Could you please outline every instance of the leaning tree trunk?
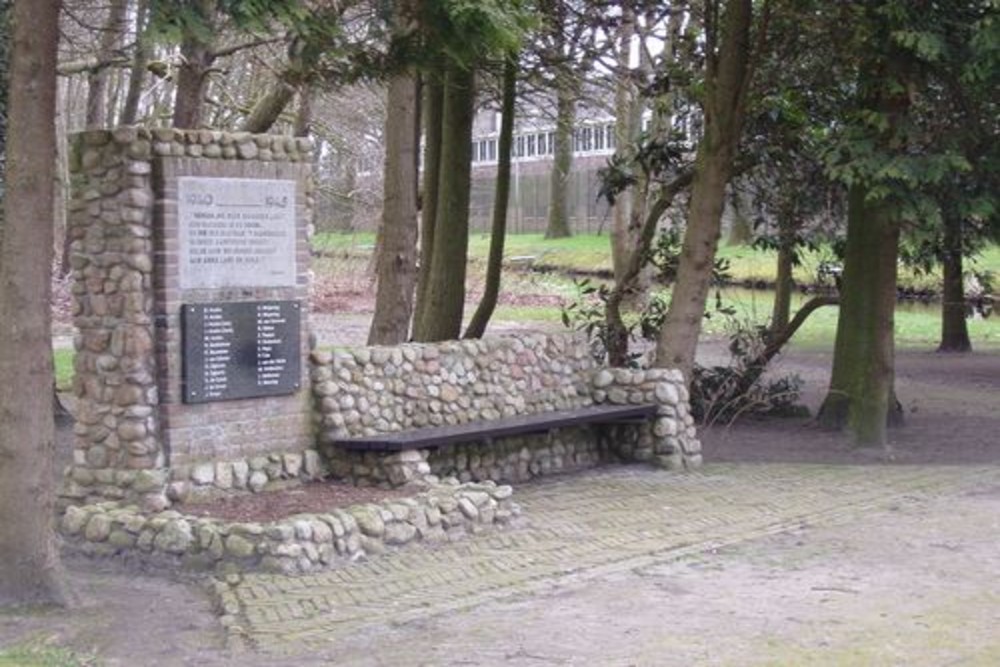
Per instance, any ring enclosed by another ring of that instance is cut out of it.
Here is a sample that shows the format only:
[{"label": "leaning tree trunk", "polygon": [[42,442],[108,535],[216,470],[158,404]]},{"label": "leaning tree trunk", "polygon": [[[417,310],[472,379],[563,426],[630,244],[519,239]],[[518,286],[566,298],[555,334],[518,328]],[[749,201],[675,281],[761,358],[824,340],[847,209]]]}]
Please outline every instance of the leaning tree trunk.
[{"label": "leaning tree trunk", "polygon": [[658,189],[655,197],[651,202],[635,245],[631,250],[625,270],[621,277],[616,277],[614,284],[608,295],[605,306],[605,321],[607,332],[607,343],[608,365],[621,368],[627,364],[629,357],[629,340],[628,331],[622,315],[622,306],[639,279],[641,272],[647,263],[648,253],[653,241],[660,218],[666,213],[679,193],[690,186],[693,176],[692,171],[686,170],[677,174],[672,181]]},{"label": "leaning tree trunk", "polygon": [[557,112],[555,136],[554,156],[551,175],[550,200],[545,238],[564,238],[571,235],[568,208],[569,182],[572,164],[573,136],[573,128],[575,117],[575,99],[569,83],[563,82],[557,85]]},{"label": "leaning tree trunk", "polygon": [[899,228],[889,204],[867,201],[864,187],[855,184],[849,191],[847,240],[841,298],[830,387],[818,416],[819,423],[832,428],[846,428],[853,433],[858,444],[885,445],[886,429],[895,401],[893,393],[894,319]]},{"label": "leaning tree trunk", "polygon": [[419,198],[421,218],[418,278],[416,302],[414,310],[412,339],[425,340],[423,325],[428,307],[428,288],[430,281],[435,234],[435,226],[438,204],[438,192],[440,177],[441,148],[443,133],[443,107],[444,97],[443,72],[435,71],[430,74],[425,83],[425,106],[424,120],[425,128],[423,178],[422,191]]},{"label": "leaning tree trunk", "polygon": [[726,4],[718,53],[711,58],[706,76],[704,136],[699,143],[685,235],[675,284],[667,314],[657,342],[655,365],[679,368],[690,380],[716,253],[726,189],[731,175],[744,121],[747,89],[752,75],[750,64],[750,31],[753,15],[752,0],[735,0]]},{"label": "leaning tree trunk", "polygon": [[12,52],[7,147],[8,164],[4,205],[6,229],[0,250],[0,502],[0,605],[47,603],[66,604],[70,599],[59,557],[54,530],[54,432],[51,396],[53,377],[51,350],[50,279],[53,251],[53,197],[55,144],[56,58],[60,2],[15,1],[12,16]]},{"label": "leaning tree trunk", "polygon": [[943,272],[942,295],[942,332],[938,352],[969,352],[972,348],[967,326],[963,277],[962,234],[961,219],[947,210],[944,215],[944,230],[942,262]]},{"label": "leaning tree trunk", "polygon": [[471,141],[475,99],[474,70],[451,65],[446,76],[442,111],[442,127],[447,129],[442,136],[433,248],[426,292],[427,306],[422,316],[420,341],[434,341],[459,338],[463,316],[469,232],[468,226],[471,179]]},{"label": "leaning tree trunk", "polygon": [[296,88],[279,75],[272,83],[270,88],[256,102],[241,126],[239,130],[254,133],[267,133],[277,121],[286,108],[295,97]]},{"label": "leaning tree trunk", "polygon": [[501,126],[498,141],[498,164],[491,232],[491,239],[484,292],[482,299],[465,332],[465,338],[481,338],[485,333],[486,328],[497,304],[500,288],[511,179],[511,160],[516,94],[517,64],[516,55],[508,55],[504,68],[501,111],[502,115]]},{"label": "leaning tree trunk", "polygon": [[201,125],[204,102],[208,81],[208,73],[214,60],[214,55],[211,41],[206,41],[205,36],[211,35],[216,11],[216,0],[195,0],[194,8],[203,24],[199,29],[189,29],[183,39],[181,45],[182,64],[178,69],[174,107],[173,124],[175,128],[190,129],[197,128]]},{"label": "leaning tree trunk", "polygon": [[[656,365],[678,368],[690,379],[707,298],[711,284],[713,266],[720,233],[720,223],[726,186],[732,170],[732,157],[729,150],[717,148],[704,150],[697,164],[690,200],[688,224],[685,234],[676,279],[664,325],[657,342]],[[709,140],[707,132],[703,144]]]},{"label": "leaning tree trunk", "polygon": [[368,345],[397,345],[406,341],[409,331],[416,277],[417,205],[414,184],[416,177],[414,157],[418,150],[418,138],[414,131],[417,114],[417,80],[415,72],[410,71],[394,75],[389,83],[385,132],[386,149],[384,179],[384,199],[382,221],[382,238],[377,259],[377,287],[374,314],[368,338]]}]

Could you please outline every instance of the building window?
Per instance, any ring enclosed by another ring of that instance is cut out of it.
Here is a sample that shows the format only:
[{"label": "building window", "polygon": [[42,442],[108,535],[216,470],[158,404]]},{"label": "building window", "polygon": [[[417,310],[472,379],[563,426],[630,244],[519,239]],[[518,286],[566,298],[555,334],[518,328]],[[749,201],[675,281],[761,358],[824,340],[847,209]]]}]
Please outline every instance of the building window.
[{"label": "building window", "polygon": [[534,134],[526,136],[526,153],[528,157],[534,157],[536,153],[536,138]]},{"label": "building window", "polygon": [[523,157],[525,153],[524,148],[524,136],[522,135],[516,137],[514,156],[520,158],[518,157]]},{"label": "building window", "polygon": [[493,139],[488,141],[487,158],[490,161],[495,161],[497,158],[497,140]]},{"label": "building window", "polygon": [[594,128],[594,151],[603,151],[605,146],[605,135],[603,127]]},{"label": "building window", "polygon": [[608,150],[615,150],[616,146],[615,126],[612,124],[610,124],[605,127],[606,132],[606,142]]},{"label": "building window", "polygon": [[554,154],[555,150],[555,132],[548,132],[548,154]]}]

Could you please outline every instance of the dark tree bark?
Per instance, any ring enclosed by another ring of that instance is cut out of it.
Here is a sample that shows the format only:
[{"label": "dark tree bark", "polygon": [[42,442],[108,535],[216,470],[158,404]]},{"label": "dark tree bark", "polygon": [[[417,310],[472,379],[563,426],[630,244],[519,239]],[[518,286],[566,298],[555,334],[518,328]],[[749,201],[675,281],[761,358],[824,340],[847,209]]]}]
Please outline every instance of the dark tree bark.
[{"label": "dark tree bark", "polygon": [[471,177],[471,142],[475,95],[473,69],[451,65],[446,76],[443,104],[442,127],[447,129],[442,136],[432,255],[426,295],[426,308],[420,326],[422,335],[418,340],[429,341],[456,339],[460,336],[464,305],[466,269],[469,234],[468,230]]},{"label": "dark tree bark", "polygon": [[385,136],[386,148],[384,178],[384,197],[382,221],[382,237],[377,259],[377,285],[374,314],[368,338],[368,345],[396,345],[406,341],[409,331],[416,277],[417,217],[415,157],[418,150],[418,138],[414,131],[417,114],[417,81],[415,72],[409,71],[393,76],[389,82]]},{"label": "dark tree bark", "polygon": [[[734,161],[745,119],[747,94],[752,76],[750,33],[753,20],[753,3],[749,0],[734,0],[724,3],[720,25],[714,25],[713,12],[706,12],[706,30],[710,39],[705,81],[704,135],[699,143],[686,228],[676,281],[664,325],[657,343],[655,365],[679,368],[690,379],[720,233],[721,216],[724,205],[726,188],[734,168]],[[765,2],[759,36],[766,35],[768,6]],[[716,54],[713,42],[719,45]]]},{"label": "dark tree bark", "polygon": [[949,211],[945,211],[943,217],[944,227],[942,261],[943,272],[942,295],[942,332],[938,352],[969,352],[972,348],[966,320],[966,309],[963,280],[963,264],[962,223],[961,219]]},{"label": "dark tree bark", "polygon": [[573,129],[575,118],[575,94],[568,82],[557,83],[557,111],[553,162],[551,174],[550,200],[545,238],[565,238],[571,235],[568,206],[569,181],[572,167]]},{"label": "dark tree bark", "polygon": [[491,231],[491,239],[484,293],[482,299],[465,332],[465,338],[481,338],[495,309],[498,299],[501,282],[503,256],[506,230],[511,178],[511,159],[516,95],[517,67],[516,56],[512,55],[507,58],[504,67],[501,110],[502,116],[500,132],[498,140],[498,156],[497,177]]},{"label": "dark tree bark", "polygon": [[53,197],[55,144],[56,58],[60,1],[16,0],[12,12],[12,52],[7,145],[8,167],[4,202],[6,227],[0,251],[0,502],[0,606],[23,604],[67,604],[71,599],[60,562],[54,534],[54,429],[51,396],[53,377],[51,350],[50,279],[53,250]]},{"label": "dark tree bark", "polygon": [[[86,112],[86,127],[90,129],[99,128],[105,126],[108,115],[107,107],[109,67],[99,65],[90,71],[88,75],[88,90]],[[110,0],[108,18],[99,38],[97,57],[98,61],[105,61],[109,58],[122,37],[125,26],[126,13],[128,5],[127,0]]]},{"label": "dark tree bark", "polygon": [[[886,428],[902,422],[902,411],[894,393],[894,312],[897,295],[897,266],[900,225],[895,201],[872,198],[869,183],[857,179],[848,189],[848,225],[841,298],[830,386],[817,419],[827,427],[849,430],[858,445],[882,445],[888,449]],[[909,56],[890,42],[888,54],[876,56],[862,66],[859,76],[860,107],[880,113],[886,120],[883,127],[872,137],[877,149],[889,153],[906,149],[901,130],[905,126],[911,106],[907,83],[911,75]]]},{"label": "dark tree bark", "polygon": [[443,132],[443,107],[444,97],[443,72],[433,72],[423,87],[425,91],[424,118],[425,129],[424,150],[423,185],[419,200],[421,217],[420,222],[420,240],[418,282],[412,337],[416,340],[425,340],[423,325],[428,307],[428,293],[435,236],[435,226],[438,204],[438,191],[440,175],[441,148]]},{"label": "dark tree bark", "polygon": [[850,430],[859,444],[886,444],[886,429],[895,401],[893,394],[894,364],[894,318],[899,230],[892,208],[883,202],[870,202],[863,186],[856,185],[849,190],[847,243],[830,389],[818,415],[819,422],[827,427]]},{"label": "dark tree bark", "polygon": [[203,36],[211,34],[216,16],[217,0],[194,0],[192,6],[199,15],[199,19],[204,25],[204,30],[190,31],[182,38],[181,49],[182,64],[178,69],[173,119],[174,128],[195,129],[201,125],[209,72],[215,59],[212,43]]}]

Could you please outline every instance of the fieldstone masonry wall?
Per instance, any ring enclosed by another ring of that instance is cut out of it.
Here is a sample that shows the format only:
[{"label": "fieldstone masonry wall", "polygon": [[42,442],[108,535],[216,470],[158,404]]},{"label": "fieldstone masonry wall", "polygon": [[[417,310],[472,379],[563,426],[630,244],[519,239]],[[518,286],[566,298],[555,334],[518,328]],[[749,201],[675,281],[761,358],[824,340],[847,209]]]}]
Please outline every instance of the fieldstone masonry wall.
[{"label": "fieldstone masonry wall", "polygon": [[[313,353],[313,378],[320,451],[335,476],[366,484],[401,484],[418,478],[454,476],[461,480],[515,481],[617,459],[648,461],[669,467],[699,464],[701,458],[681,374],[668,370],[598,369],[589,353],[586,340],[581,335],[528,335],[394,347]],[[448,425],[604,403],[660,403],[659,417],[652,424],[599,429],[586,427],[563,429],[542,435],[508,438],[495,442],[458,444],[429,451],[410,451],[392,455],[348,452],[333,445],[337,438],[431,426]]]},{"label": "fieldstone masonry wall", "polygon": [[[74,390],[77,400],[76,448],[64,491],[68,503],[126,499],[155,512],[174,502],[234,490],[258,491],[332,474],[361,483],[399,485],[416,479],[519,480],[618,458],[676,466],[698,464],[700,457],[681,376],[670,372],[597,369],[583,337],[572,335],[535,335],[311,354],[308,349],[308,224],[313,204],[310,143],[296,138],[204,131],[150,130],[128,127],[76,135],[72,149],[73,190],[69,222],[74,321],[77,328]],[[282,213],[296,229],[288,245],[296,257],[275,287],[214,287],[181,283],[180,185],[184,176],[211,190],[217,184],[203,179],[260,179],[271,182],[294,182],[295,214]],[[182,390],[182,304],[292,301],[300,311],[301,388],[290,395],[185,404]],[[572,428],[491,443],[473,443],[385,456],[348,453],[332,445],[336,437],[492,419],[604,403],[658,402],[661,414],[653,425],[606,428]]]},{"label": "fieldstone masonry wall", "polygon": [[[77,402],[74,458],[64,491],[71,503],[103,498],[139,498],[153,508],[169,503],[164,490],[182,472],[191,473],[191,486],[229,488],[243,466],[273,455],[293,454],[302,458],[312,443],[309,391],[305,386],[295,395],[195,405],[182,404],[180,393],[180,303],[296,299],[307,307],[308,238],[307,229],[313,197],[311,181],[311,144],[306,140],[286,137],[203,131],[154,130],[126,127],[110,131],[88,131],[75,136],[70,154],[73,186],[69,217],[74,322],[77,328],[74,391]],[[294,180],[297,184],[296,234],[297,278],[294,288],[181,290],[177,273],[177,177],[187,176]],[[279,455],[281,471],[267,480],[309,474],[303,465],[293,476]],[[307,358],[305,327],[309,317],[302,312],[303,361]],[[308,372],[303,363],[303,384],[307,386]]]},{"label": "fieldstone masonry wall", "polygon": [[487,483],[479,485],[438,484],[413,497],[376,504],[364,504],[317,514],[299,514],[280,521],[232,523],[210,518],[191,516],[172,510],[154,513],[143,512],[137,507],[115,502],[103,502],[80,507],[68,507],[58,527],[71,549],[92,556],[119,557],[148,566],[229,573],[251,571],[264,571],[290,574],[311,572],[345,565],[361,557],[378,554],[413,543],[449,541],[507,525],[520,513],[510,487]]}]

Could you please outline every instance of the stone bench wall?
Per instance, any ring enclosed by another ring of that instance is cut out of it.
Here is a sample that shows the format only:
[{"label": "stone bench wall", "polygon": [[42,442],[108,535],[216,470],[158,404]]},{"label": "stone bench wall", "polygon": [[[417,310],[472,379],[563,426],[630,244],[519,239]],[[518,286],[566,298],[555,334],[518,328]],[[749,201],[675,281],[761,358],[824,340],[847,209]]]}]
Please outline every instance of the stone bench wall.
[{"label": "stone bench wall", "polygon": [[[663,370],[640,371],[598,368],[590,355],[585,337],[576,334],[528,335],[426,344],[410,344],[392,348],[362,348],[332,352],[314,352],[312,374],[319,449],[334,476],[359,483],[398,485],[426,475],[472,480],[520,481],[539,475],[591,466],[607,460],[640,460],[671,467],[700,464],[700,450],[687,405],[687,395],[680,373]],[[563,428],[545,434],[507,438],[491,443],[462,443],[428,451],[408,451],[393,455],[344,451],[332,443],[338,438],[462,423],[601,404],[660,403],[660,415],[654,424],[597,429],[590,427]]]}]

